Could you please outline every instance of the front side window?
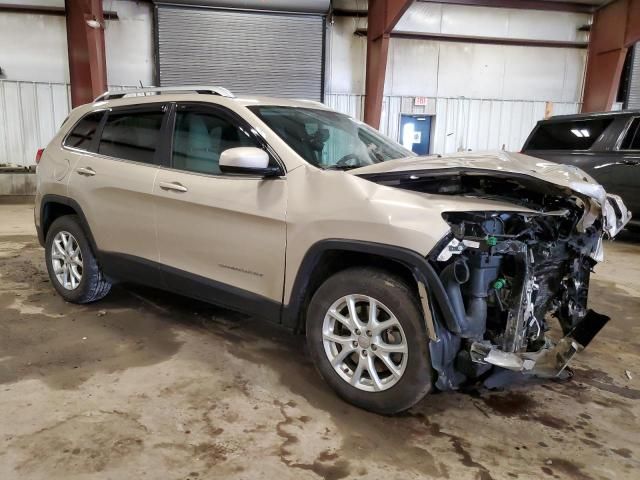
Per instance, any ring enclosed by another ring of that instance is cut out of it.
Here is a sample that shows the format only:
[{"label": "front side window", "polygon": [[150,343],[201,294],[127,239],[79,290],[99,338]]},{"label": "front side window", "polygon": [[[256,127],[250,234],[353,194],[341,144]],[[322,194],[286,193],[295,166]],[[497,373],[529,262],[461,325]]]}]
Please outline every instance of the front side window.
[{"label": "front side window", "polygon": [[602,118],[602,119],[566,121],[555,121],[541,124],[536,130],[526,146],[525,150],[587,150],[591,148],[596,141],[613,120],[610,118]]},{"label": "front side window", "polygon": [[64,142],[64,146],[88,151],[90,149],[96,133],[105,112],[103,111],[91,113],[82,118],[75,126],[66,138]]},{"label": "front side window", "polygon": [[620,147],[621,150],[640,150],[640,117],[633,119],[632,123],[630,127],[627,131],[623,140]]},{"label": "front side window", "polygon": [[112,157],[146,163],[154,163],[155,151],[159,141],[161,127],[164,114],[159,106],[157,109],[141,111],[127,111],[119,112],[115,110],[109,113],[101,136],[98,153]]},{"label": "front side window", "polygon": [[173,168],[197,173],[220,174],[219,162],[220,154],[227,149],[239,147],[260,147],[245,129],[231,122],[225,115],[214,112],[190,111],[177,111],[173,143]]},{"label": "front side window", "polygon": [[318,167],[328,169],[347,169],[360,167],[398,158],[416,156],[412,152],[380,134],[370,127],[346,115],[331,111],[318,109],[280,106],[253,106],[248,107],[297,153],[308,162]]}]

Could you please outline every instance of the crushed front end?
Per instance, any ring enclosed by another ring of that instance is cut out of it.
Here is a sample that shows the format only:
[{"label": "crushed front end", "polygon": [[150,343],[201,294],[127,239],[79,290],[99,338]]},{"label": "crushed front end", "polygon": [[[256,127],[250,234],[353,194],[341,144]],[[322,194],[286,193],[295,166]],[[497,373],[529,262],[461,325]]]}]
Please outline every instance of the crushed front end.
[{"label": "crushed front end", "polygon": [[437,277],[429,283],[428,300],[432,331],[430,346],[433,367],[439,373],[436,386],[443,390],[457,388],[466,381],[510,370],[543,377],[560,377],[573,356],[586,347],[610,318],[587,309],[590,273],[603,256],[603,236],[614,236],[628,222],[630,215],[618,197],[605,194],[601,186],[586,182],[571,189],[530,177],[464,169],[449,169],[383,177],[377,180],[390,186],[432,194],[505,200],[514,205],[513,211],[457,211],[442,213],[452,231],[432,250],[428,260]]},{"label": "crushed front end", "polygon": [[[492,365],[507,369],[548,376],[559,375],[574,354],[586,346],[608,319],[587,309],[589,278],[596,261],[594,257],[602,246],[599,224],[593,224],[582,232],[575,230],[582,214],[575,208],[541,214],[531,214],[496,212],[452,213],[444,215],[452,227],[452,233],[432,261],[438,273],[454,315],[446,318],[448,331],[461,338],[461,348],[448,366],[457,369],[466,376],[481,375]],[[560,342],[554,343],[547,334],[551,327],[551,318],[557,318],[564,336]],[[456,379],[455,372],[446,377]]]}]

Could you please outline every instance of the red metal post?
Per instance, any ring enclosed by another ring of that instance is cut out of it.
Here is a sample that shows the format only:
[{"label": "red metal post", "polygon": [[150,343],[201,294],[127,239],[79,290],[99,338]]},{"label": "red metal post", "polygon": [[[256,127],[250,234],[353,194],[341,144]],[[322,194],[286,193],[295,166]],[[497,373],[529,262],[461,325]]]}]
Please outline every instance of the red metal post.
[{"label": "red metal post", "polygon": [[90,102],[107,89],[106,64],[104,36],[104,18],[102,0],[65,0],[68,52],[72,103],[73,107]]},{"label": "red metal post", "polygon": [[626,54],[629,47],[640,40],[640,0],[616,0],[596,12],[591,30],[582,111],[589,112],[610,110],[615,101]]},{"label": "red metal post", "polygon": [[375,128],[379,127],[381,116],[389,41],[389,34],[411,4],[413,0],[370,0],[368,12],[366,69],[364,121]]}]

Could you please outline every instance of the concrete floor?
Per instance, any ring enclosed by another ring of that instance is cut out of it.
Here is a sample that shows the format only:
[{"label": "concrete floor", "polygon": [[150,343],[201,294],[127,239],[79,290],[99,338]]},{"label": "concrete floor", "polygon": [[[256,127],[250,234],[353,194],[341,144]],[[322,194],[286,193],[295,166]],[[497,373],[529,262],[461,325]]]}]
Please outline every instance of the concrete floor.
[{"label": "concrete floor", "polygon": [[637,239],[606,244],[607,259],[592,279],[591,306],[613,319],[574,364],[575,378],[568,383],[540,382],[499,392],[441,393],[431,395],[405,415],[389,418],[368,413],[343,403],[322,382],[304,353],[303,339],[221,309],[157,291],[135,287],[116,287],[104,301],[86,306],[67,304],[55,293],[46,276],[42,250],[34,236],[30,206],[0,205],[0,479],[148,478],[153,479],[339,479],[343,478],[392,479],[430,478],[439,479],[637,479],[640,466],[640,244]]}]

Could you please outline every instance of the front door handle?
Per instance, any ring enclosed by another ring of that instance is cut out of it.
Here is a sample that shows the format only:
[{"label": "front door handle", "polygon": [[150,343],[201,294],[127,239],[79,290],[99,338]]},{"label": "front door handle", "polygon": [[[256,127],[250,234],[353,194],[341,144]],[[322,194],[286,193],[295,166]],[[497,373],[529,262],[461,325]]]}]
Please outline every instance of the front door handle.
[{"label": "front door handle", "polygon": [[96,175],[96,172],[90,167],[81,167],[76,169],[76,172],[81,175],[88,176],[92,176]]},{"label": "front door handle", "polygon": [[625,165],[629,165],[634,166],[640,165],[640,160],[636,159],[624,159],[623,162]]},{"label": "front door handle", "polygon": [[159,185],[163,190],[170,190],[178,192],[186,192],[188,191],[187,187],[184,186],[177,182],[160,182]]}]

